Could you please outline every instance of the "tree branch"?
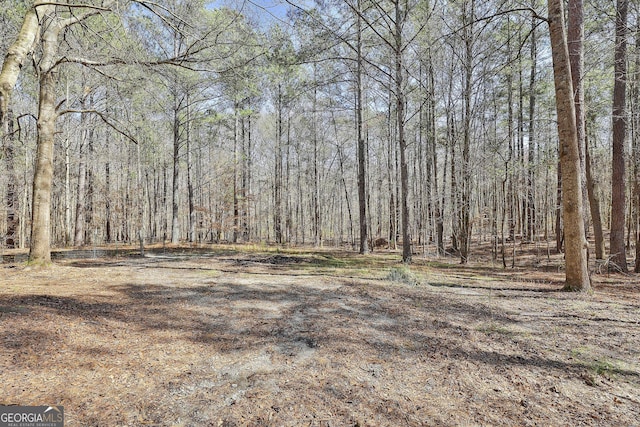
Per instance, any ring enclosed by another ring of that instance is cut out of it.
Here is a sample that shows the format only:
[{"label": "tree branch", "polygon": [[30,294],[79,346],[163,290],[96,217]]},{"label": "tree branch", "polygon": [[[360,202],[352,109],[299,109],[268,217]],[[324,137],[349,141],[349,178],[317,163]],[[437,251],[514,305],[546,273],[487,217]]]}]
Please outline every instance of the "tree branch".
[{"label": "tree branch", "polygon": [[44,6],[57,6],[73,8],[88,8],[97,10],[102,11],[108,11],[112,10],[108,7],[85,4],[74,4],[57,2],[39,1],[33,7]]},{"label": "tree branch", "polygon": [[94,114],[98,116],[104,123],[120,134],[134,143],[139,144],[138,140],[127,132],[122,130],[115,124],[110,121],[106,114],[100,111],[91,109],[87,110],[68,109],[60,112],[59,115],[60,116],[67,114],[77,113],[82,114]]}]

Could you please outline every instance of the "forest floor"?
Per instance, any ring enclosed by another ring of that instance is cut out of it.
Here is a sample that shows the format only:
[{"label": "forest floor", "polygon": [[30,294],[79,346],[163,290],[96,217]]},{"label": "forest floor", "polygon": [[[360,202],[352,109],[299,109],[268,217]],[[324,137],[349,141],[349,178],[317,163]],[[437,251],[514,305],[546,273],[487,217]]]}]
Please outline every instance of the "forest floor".
[{"label": "forest floor", "polygon": [[587,295],[562,292],[561,258],[522,253],[518,267],[505,269],[485,258],[460,267],[455,258],[416,257],[410,268],[399,263],[399,254],[382,250],[366,257],[343,251],[254,247],[210,246],[197,248],[179,247],[148,250],[145,257],[135,256],[132,248],[113,253],[80,250],[60,252],[54,265],[44,270],[6,259],[0,266],[0,404],[64,405],[67,426],[502,426],[579,426],[638,426],[640,417],[640,282],[636,276],[593,274],[595,292]]}]

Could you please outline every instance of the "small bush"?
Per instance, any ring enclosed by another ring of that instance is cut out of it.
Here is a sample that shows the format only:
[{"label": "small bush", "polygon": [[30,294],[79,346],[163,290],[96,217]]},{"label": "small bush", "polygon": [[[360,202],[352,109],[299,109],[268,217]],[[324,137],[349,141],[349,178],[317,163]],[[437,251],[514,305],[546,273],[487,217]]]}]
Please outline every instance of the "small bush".
[{"label": "small bush", "polygon": [[387,274],[387,279],[391,281],[398,282],[413,286],[417,286],[420,285],[420,281],[415,275],[408,267],[404,266],[395,267],[390,270],[388,276]]}]

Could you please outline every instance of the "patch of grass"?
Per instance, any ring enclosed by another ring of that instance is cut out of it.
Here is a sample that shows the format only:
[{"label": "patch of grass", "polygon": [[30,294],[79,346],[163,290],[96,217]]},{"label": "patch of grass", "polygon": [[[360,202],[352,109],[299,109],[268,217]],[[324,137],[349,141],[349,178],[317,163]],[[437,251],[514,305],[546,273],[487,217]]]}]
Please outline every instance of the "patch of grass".
[{"label": "patch of grass", "polygon": [[459,264],[450,263],[446,262],[430,260],[425,264],[429,267],[439,269],[449,269],[458,268]]},{"label": "patch of grass", "polygon": [[416,276],[407,266],[400,266],[398,267],[393,267],[389,272],[387,276],[388,280],[395,282],[403,283],[412,286],[417,286],[421,284],[420,280]]},{"label": "patch of grass", "polygon": [[338,268],[347,267],[349,263],[346,259],[337,258],[331,255],[323,255],[313,259],[312,265],[322,267],[329,267]]},{"label": "patch of grass", "polygon": [[600,376],[611,377],[616,374],[618,374],[622,371],[615,361],[606,359],[598,359],[591,364],[590,369],[593,373]]},{"label": "patch of grass", "polygon": [[571,357],[578,359],[582,359],[584,356],[589,354],[591,350],[587,347],[578,347],[570,350]]},{"label": "patch of grass", "polygon": [[624,373],[623,370],[618,362],[612,359],[605,357],[593,357],[591,349],[587,347],[579,347],[571,350],[571,356],[577,360],[579,364],[583,365],[592,377],[600,377],[611,378],[618,374]]},{"label": "patch of grass", "polygon": [[507,336],[513,336],[517,333],[513,331],[504,326],[497,324],[493,322],[489,322],[491,323],[481,325],[475,328],[476,330],[483,333],[488,334],[494,333]]}]

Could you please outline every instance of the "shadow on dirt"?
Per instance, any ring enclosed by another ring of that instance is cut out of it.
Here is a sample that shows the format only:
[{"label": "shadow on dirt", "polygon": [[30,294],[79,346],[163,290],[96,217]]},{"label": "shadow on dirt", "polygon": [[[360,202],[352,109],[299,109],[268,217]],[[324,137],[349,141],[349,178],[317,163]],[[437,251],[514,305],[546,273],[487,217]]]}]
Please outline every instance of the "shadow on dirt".
[{"label": "shadow on dirt", "polygon": [[[98,325],[114,321],[125,323],[128,328],[147,333],[156,331],[171,332],[171,336],[205,345],[213,352],[272,352],[275,348],[285,357],[294,357],[301,352],[320,348],[340,352],[365,352],[381,359],[399,362],[406,357],[428,358],[433,353],[445,354],[452,360],[463,360],[502,367],[515,366],[537,367],[562,373],[583,371],[584,366],[578,363],[559,361],[537,356],[534,348],[521,356],[481,350],[470,345],[470,335],[476,331],[472,327],[473,323],[496,322],[506,325],[518,324],[518,320],[481,304],[470,304],[400,286],[390,288],[376,285],[356,285],[345,282],[336,289],[315,288],[311,286],[263,284],[249,285],[223,282],[185,287],[129,284],[115,288],[122,296],[108,301],[88,301],[78,297],[54,297],[46,295],[20,296],[0,296],[0,307],[17,307],[0,313],[7,317],[26,314],[35,316],[44,311]],[[26,331],[6,331],[0,342],[5,349],[21,345],[36,346],[47,340],[48,336],[36,336]],[[621,375],[639,376],[636,371],[620,371]],[[507,335],[495,339],[510,340]]]}]

